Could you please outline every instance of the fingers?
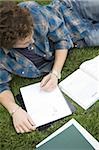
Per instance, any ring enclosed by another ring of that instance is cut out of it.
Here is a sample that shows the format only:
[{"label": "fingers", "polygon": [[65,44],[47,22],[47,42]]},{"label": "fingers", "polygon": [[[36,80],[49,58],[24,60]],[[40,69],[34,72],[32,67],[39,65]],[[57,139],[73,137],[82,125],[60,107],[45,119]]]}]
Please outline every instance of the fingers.
[{"label": "fingers", "polygon": [[20,133],[20,130],[16,127],[15,129],[17,133]]},{"label": "fingers", "polygon": [[50,80],[45,84],[46,85],[42,87],[42,90],[47,91],[51,91],[54,87],[51,80]]},{"label": "fingers", "polygon": [[[28,129],[30,131],[36,130],[36,127],[34,123],[31,124],[30,121],[32,122],[33,122],[32,119],[29,117],[27,121],[23,123],[25,124],[25,125]],[[29,121],[30,118],[31,120]]]},{"label": "fingers", "polygon": [[[43,86],[41,88],[42,90],[50,92],[51,91],[54,89],[55,89],[56,85],[57,87],[58,79],[57,80],[56,76],[49,74],[51,75],[46,77],[41,81],[43,82]],[[45,83],[44,85],[44,80],[45,81],[48,81],[46,82]]]},{"label": "fingers", "polygon": [[24,133],[24,129],[23,131],[22,127],[19,126],[15,128],[16,132],[19,133]]},{"label": "fingers", "polygon": [[19,129],[19,133],[22,133],[29,132],[28,128],[26,126],[22,125],[23,126],[19,126],[18,129]]},{"label": "fingers", "polygon": [[31,117],[28,115],[28,120],[31,125],[33,128],[34,131],[36,128],[36,126]]},{"label": "fingers", "polygon": [[15,128],[17,133],[21,133],[30,132],[36,129],[36,127],[31,125],[29,121],[28,123],[28,119],[27,121],[19,125],[17,125],[19,126]]},{"label": "fingers", "polygon": [[48,76],[45,76],[41,82],[40,86],[41,88],[44,87],[49,80],[50,78],[50,74],[46,75]]}]

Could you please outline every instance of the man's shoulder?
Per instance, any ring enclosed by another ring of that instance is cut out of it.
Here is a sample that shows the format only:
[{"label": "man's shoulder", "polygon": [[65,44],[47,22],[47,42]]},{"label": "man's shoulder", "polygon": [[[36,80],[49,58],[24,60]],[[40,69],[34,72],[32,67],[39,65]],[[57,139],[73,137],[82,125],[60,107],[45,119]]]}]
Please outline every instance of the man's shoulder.
[{"label": "man's shoulder", "polygon": [[19,6],[23,8],[27,8],[31,14],[33,18],[34,22],[34,23],[39,24],[43,24],[41,23],[45,21],[43,20],[47,20],[46,19],[44,15],[41,11],[42,8],[43,10],[43,6],[42,6],[36,2],[32,1],[28,1],[26,2],[22,2],[18,4]]},{"label": "man's shoulder", "polygon": [[20,6],[36,6],[36,7],[41,5],[34,1],[24,1],[26,2],[21,2],[17,4]]},{"label": "man's shoulder", "polygon": [[37,3],[33,1],[26,1],[28,2],[23,2],[19,3],[19,6],[23,8],[27,8],[32,16],[33,20],[34,30],[37,34],[38,32],[40,36],[40,34],[43,35],[41,34],[45,35],[48,31],[48,21],[45,14],[44,15],[44,11],[42,11],[44,7]]},{"label": "man's shoulder", "polygon": [[35,14],[39,12],[39,7],[41,7],[37,2],[31,1],[28,1],[24,2],[20,2],[18,5],[23,8],[27,8],[31,13]]}]

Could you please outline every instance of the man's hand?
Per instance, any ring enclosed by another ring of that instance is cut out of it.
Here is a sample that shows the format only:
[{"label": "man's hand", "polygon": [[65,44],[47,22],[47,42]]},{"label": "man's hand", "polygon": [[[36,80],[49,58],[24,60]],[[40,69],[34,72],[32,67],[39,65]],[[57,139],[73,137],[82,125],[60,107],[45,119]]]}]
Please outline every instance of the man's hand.
[{"label": "man's hand", "polygon": [[58,83],[58,79],[54,74],[50,73],[44,77],[41,82],[41,85],[40,86],[42,90],[50,92],[51,91],[56,88],[56,87]]},{"label": "man's hand", "polygon": [[20,133],[31,132],[31,131],[36,129],[35,126],[34,122],[32,120],[26,111],[25,111],[15,103],[15,102],[12,92],[8,90],[5,91],[1,93],[0,94],[0,102],[9,112],[12,116],[14,126],[17,133]]},{"label": "man's hand", "polygon": [[21,107],[12,115],[13,121],[14,126],[17,133],[21,133],[30,132],[36,129],[35,126],[35,125],[31,118],[26,111],[24,111]]}]

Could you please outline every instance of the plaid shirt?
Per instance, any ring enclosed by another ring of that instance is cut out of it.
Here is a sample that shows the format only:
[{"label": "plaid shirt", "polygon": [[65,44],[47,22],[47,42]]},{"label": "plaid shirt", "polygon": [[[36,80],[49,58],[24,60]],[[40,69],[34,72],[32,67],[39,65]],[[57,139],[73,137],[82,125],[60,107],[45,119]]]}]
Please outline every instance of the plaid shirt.
[{"label": "plaid shirt", "polygon": [[[35,2],[29,2],[31,1],[19,3],[20,7],[24,7],[28,8],[33,18],[34,24],[34,35],[33,37],[35,42],[33,46],[34,48],[35,53],[43,57],[47,60],[51,60],[53,57],[54,52],[55,54],[55,50],[62,49],[69,49],[73,47],[73,42],[83,38],[84,35],[85,37],[86,32],[86,28],[85,28],[83,23],[79,17],[76,12],[76,10],[71,9],[71,5],[68,1],[62,0],[62,2],[58,0],[54,1],[49,5],[47,6],[42,6],[38,4]],[[1,48],[0,49],[0,92],[9,89],[8,83],[11,79],[11,74],[15,74],[24,77],[33,78],[38,77],[43,74],[42,73],[31,61],[21,54],[16,51],[18,50],[12,49],[5,51]],[[46,69],[48,71],[50,67],[48,65]]]}]

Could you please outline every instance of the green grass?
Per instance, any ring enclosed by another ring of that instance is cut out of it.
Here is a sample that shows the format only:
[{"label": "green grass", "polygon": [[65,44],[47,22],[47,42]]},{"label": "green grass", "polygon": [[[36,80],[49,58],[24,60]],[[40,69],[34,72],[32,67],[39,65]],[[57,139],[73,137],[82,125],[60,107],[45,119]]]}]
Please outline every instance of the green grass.
[{"label": "green grass", "polygon": [[[60,120],[51,125],[52,126],[42,131],[36,131],[31,133],[19,134],[16,133],[13,127],[12,120],[6,109],[2,106],[0,106],[0,150],[32,150],[34,149],[36,144],[38,143],[46,137],[56,130],[65,123],[72,118],[74,118],[89,132],[98,140],[99,140],[99,102],[96,102],[92,107],[85,111],[79,106],[75,103],[68,97],[65,95],[66,98],[75,106],[77,110],[76,111],[73,115],[70,116]],[[80,64],[84,61],[92,58],[98,55],[99,55],[99,47],[93,47],[93,48],[73,49],[73,52],[69,54],[69,55],[63,69],[62,74],[62,80],[67,76],[70,74],[79,67]],[[13,77],[13,81],[11,81],[11,87],[14,94],[15,95],[17,95],[19,92],[19,88],[26,85],[37,82],[41,80],[41,78],[35,79],[26,79],[15,76]],[[41,0],[37,0],[39,1]]]},{"label": "green grass", "polygon": [[[16,133],[13,127],[11,118],[10,116],[4,107],[0,106],[0,150],[32,150],[34,149],[36,144],[38,143],[65,123],[72,118],[74,118],[98,140],[99,140],[99,102],[96,102],[92,107],[85,111],[79,106],[70,99],[69,97],[65,96],[76,108],[77,109],[75,113],[72,115],[54,123],[51,127],[46,129],[42,131],[36,131],[31,133],[19,134]],[[80,64],[84,61],[92,58],[98,55],[99,55],[99,48],[87,48],[85,49],[74,49],[73,51],[68,57],[63,69],[62,74],[62,79],[63,79],[79,67]],[[34,83],[40,81],[41,79],[42,78],[34,79],[25,79],[14,76],[13,80],[11,83],[11,85],[14,95],[18,94],[19,90],[19,88],[28,84]]]}]

